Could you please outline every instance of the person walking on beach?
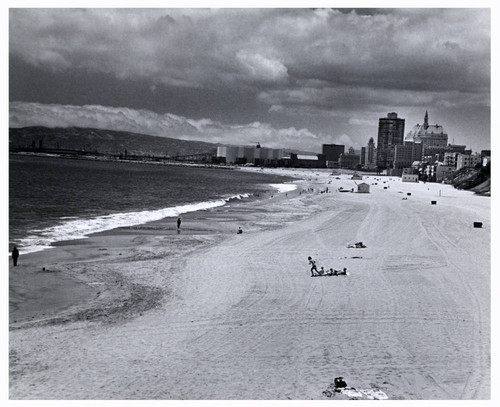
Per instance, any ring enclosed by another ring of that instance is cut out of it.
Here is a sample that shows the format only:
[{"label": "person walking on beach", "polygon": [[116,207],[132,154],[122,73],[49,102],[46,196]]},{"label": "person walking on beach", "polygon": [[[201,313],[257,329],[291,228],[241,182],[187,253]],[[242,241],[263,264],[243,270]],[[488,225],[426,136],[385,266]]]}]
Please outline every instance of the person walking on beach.
[{"label": "person walking on beach", "polygon": [[311,266],[311,276],[312,276],[316,275],[314,273],[315,271],[318,276],[319,274],[319,273],[317,269],[316,263],[309,255],[308,259]]},{"label": "person walking on beach", "polygon": [[17,266],[18,256],[19,258],[19,252],[17,248],[17,247],[14,246],[12,252],[13,266]]},{"label": "person walking on beach", "polygon": [[181,224],[181,220],[179,217],[177,220],[177,229],[180,229]]}]

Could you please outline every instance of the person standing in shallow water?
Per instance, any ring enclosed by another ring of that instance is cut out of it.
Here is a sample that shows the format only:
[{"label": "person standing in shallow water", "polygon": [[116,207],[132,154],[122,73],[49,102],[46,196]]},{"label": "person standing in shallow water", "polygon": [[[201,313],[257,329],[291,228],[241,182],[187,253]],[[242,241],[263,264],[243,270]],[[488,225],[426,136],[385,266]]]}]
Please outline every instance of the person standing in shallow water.
[{"label": "person standing in shallow water", "polygon": [[17,248],[17,247],[14,246],[12,252],[13,265],[16,266],[17,266],[18,256],[19,258],[19,252]]}]

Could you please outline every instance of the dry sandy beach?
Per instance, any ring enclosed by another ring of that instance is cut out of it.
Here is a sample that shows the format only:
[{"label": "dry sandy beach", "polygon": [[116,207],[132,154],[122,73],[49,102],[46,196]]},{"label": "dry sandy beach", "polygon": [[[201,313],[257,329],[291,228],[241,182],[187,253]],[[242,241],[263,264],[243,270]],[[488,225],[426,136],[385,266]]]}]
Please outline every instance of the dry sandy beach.
[{"label": "dry sandy beach", "polygon": [[[175,231],[175,218],[104,233],[49,250],[20,257],[19,267],[10,267],[10,399],[260,399],[331,400],[322,393],[337,376],[343,376],[349,386],[382,389],[390,399],[490,399],[490,198],[455,190],[449,185],[403,183],[397,178],[371,176],[363,181],[372,184],[370,194],[340,193],[336,189],[356,187],[346,174],[337,179],[325,170],[291,171],[303,178],[295,191],[277,193],[249,203],[239,203],[184,215],[180,234]],[[311,278],[307,260],[310,255],[321,267],[348,268],[349,276]],[[361,249],[346,248],[348,244],[361,241],[368,247]],[[473,228],[473,221],[483,222],[483,229]],[[240,225],[245,233],[235,234]],[[314,193],[300,192],[314,187]]]}]

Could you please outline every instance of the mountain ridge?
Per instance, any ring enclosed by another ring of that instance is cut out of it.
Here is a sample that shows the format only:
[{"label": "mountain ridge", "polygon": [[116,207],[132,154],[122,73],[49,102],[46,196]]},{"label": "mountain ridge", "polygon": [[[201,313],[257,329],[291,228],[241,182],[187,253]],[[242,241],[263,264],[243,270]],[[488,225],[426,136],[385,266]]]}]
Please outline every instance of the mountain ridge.
[{"label": "mountain ridge", "polygon": [[217,144],[200,141],[178,139],[123,131],[93,128],[71,127],[62,127],[50,128],[42,126],[31,126],[19,128],[9,128],[9,148],[35,148],[77,150],[96,152],[102,154],[121,154],[126,153],[132,155],[173,157],[196,154],[215,153],[217,149]]}]

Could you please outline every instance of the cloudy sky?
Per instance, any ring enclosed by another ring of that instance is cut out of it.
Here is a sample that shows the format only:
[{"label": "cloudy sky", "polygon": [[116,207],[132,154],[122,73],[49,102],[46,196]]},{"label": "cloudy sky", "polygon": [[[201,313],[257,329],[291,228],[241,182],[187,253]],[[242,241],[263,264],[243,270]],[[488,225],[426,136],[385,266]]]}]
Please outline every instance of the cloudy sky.
[{"label": "cloudy sky", "polygon": [[422,120],[427,109],[431,124],[442,124],[449,134],[449,142],[466,145],[476,151],[490,147],[490,9],[439,8],[405,9],[140,9],[9,9],[9,78],[10,126],[83,126],[132,131],[147,134],[230,144],[252,144],[258,141],[264,146],[297,148],[320,152],[322,143],[338,143],[357,148],[366,145],[370,137],[377,138],[378,119],[393,111],[406,120],[405,133]]}]

